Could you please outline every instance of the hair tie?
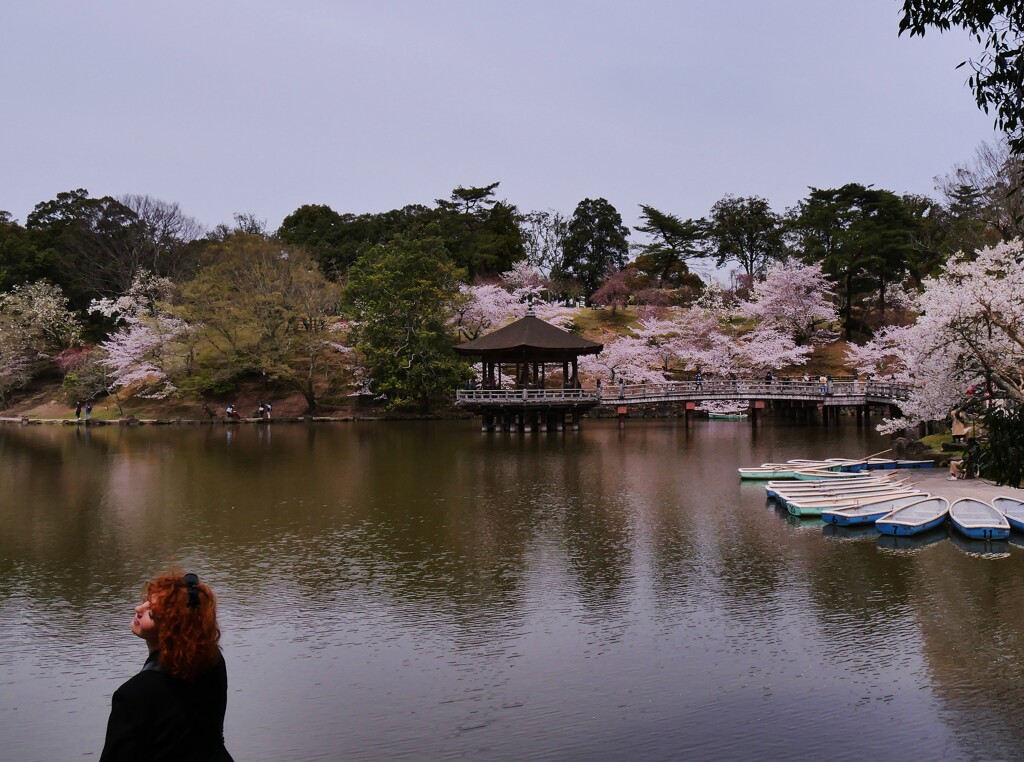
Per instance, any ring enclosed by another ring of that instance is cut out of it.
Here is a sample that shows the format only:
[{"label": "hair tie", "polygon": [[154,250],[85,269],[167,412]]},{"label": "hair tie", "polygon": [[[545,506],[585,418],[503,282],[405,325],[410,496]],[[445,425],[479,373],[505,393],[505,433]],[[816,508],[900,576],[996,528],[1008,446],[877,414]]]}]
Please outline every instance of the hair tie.
[{"label": "hair tie", "polygon": [[183,578],[187,593],[187,600],[186,604],[187,608],[193,608],[198,607],[199,603],[199,588],[198,590],[199,579],[198,575],[194,573],[186,573]]}]

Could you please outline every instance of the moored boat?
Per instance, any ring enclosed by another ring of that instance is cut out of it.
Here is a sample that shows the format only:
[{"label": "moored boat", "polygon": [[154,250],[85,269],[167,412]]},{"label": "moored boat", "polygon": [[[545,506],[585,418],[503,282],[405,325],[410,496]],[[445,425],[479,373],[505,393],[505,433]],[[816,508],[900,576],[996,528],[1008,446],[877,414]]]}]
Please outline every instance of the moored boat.
[{"label": "moored boat", "polygon": [[837,500],[849,498],[870,498],[874,496],[882,496],[899,491],[912,489],[911,485],[905,485],[901,483],[895,483],[842,489],[825,489],[808,491],[779,489],[775,491],[775,499],[785,505],[794,502]]},{"label": "moored boat", "polygon": [[837,526],[853,526],[871,524],[891,512],[918,500],[925,495],[919,494],[914,494],[903,497],[890,498],[846,508],[839,508],[822,511],[821,518],[825,523]]},{"label": "moored boat", "polygon": [[1024,531],[1024,501],[1008,496],[998,496],[992,499],[992,505],[1003,514],[1013,529]]},{"label": "moored boat", "polygon": [[862,480],[837,482],[833,481],[813,482],[789,480],[785,481],[768,481],[765,487],[768,497],[777,498],[781,492],[790,495],[825,493],[835,494],[841,491],[848,491],[856,489],[872,488],[876,487],[881,488],[897,486],[903,482],[886,478],[866,478]]},{"label": "moored boat", "polygon": [[921,534],[942,524],[949,512],[949,501],[941,497],[925,497],[895,510],[879,519],[874,523],[877,530],[887,535],[897,535],[901,536]]},{"label": "moored boat", "polygon": [[812,500],[797,500],[787,501],[786,507],[790,514],[803,517],[821,516],[823,511],[846,507],[853,507],[888,497],[892,498],[903,497],[913,495],[924,498],[925,493],[915,489],[904,489],[880,494],[858,495]]},{"label": "moored boat", "polygon": [[955,528],[968,538],[979,540],[1004,540],[1008,538],[1010,533],[1010,525],[1005,515],[992,505],[983,501],[972,498],[962,498],[954,502],[949,509],[949,517]]},{"label": "moored boat", "polygon": [[844,480],[862,478],[861,474],[856,472],[831,470],[830,468],[798,468],[793,470],[793,478],[800,480],[817,480],[821,479]]}]

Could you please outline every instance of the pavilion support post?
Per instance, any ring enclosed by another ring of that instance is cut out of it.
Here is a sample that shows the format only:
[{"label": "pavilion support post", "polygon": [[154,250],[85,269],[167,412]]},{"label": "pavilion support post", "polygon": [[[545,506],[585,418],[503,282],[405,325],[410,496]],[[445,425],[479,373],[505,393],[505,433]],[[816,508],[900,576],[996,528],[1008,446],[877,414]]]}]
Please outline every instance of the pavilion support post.
[{"label": "pavilion support post", "polygon": [[563,389],[569,388],[570,379],[569,376],[569,365],[568,361],[563,361],[562,365],[563,379]]},{"label": "pavilion support post", "polygon": [[578,373],[578,365],[577,358],[573,357],[571,362],[572,372],[572,384],[571,388],[580,388],[580,383]]}]

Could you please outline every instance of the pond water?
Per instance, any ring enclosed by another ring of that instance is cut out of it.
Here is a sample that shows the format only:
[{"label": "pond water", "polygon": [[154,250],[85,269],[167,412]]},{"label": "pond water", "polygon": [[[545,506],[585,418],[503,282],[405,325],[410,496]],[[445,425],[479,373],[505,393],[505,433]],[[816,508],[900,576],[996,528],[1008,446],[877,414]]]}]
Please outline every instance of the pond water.
[{"label": "pond water", "polygon": [[1017,759],[1024,739],[1024,550],[1008,543],[977,547],[937,534],[916,542],[884,543],[874,532],[838,533],[816,521],[794,521],[767,502],[762,486],[738,482],[735,467],[797,457],[860,456],[886,449],[884,439],[852,424],[826,428],[769,421],[757,430],[744,422],[631,421],[622,432],[613,421],[585,421],[580,432],[532,434],[482,433],[475,422],[116,428],[0,427],[0,758],[22,762],[98,758],[112,691],[141,667],[146,648],[127,629],[146,577],[172,564],[196,571],[218,591],[230,683],[226,739],[237,760],[547,759],[558,760],[906,759]]}]

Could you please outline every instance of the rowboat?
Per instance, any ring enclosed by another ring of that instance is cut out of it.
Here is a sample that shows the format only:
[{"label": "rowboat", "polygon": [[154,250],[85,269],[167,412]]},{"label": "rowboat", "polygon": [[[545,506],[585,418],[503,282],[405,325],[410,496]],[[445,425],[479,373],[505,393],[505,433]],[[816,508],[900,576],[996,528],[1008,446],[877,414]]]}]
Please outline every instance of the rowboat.
[{"label": "rowboat", "polygon": [[855,472],[831,470],[827,468],[797,468],[792,471],[793,477],[798,480],[813,480],[824,479],[845,480],[861,478],[861,474]]},{"label": "rowboat", "polygon": [[784,505],[796,502],[839,500],[851,498],[863,498],[868,499],[887,495],[899,491],[913,489],[910,485],[900,483],[853,488],[844,490],[824,490],[802,491],[776,490],[775,499]]},{"label": "rowboat", "polygon": [[764,478],[763,474],[778,473],[777,477],[768,475],[768,478],[795,479],[794,472],[799,469],[824,468],[829,465],[820,460],[793,459],[783,463],[773,462],[766,462],[754,467],[742,467],[737,469],[742,478]]},{"label": "rowboat", "polygon": [[752,480],[795,479],[795,467],[791,465],[789,466],[779,465],[777,466],[767,467],[763,466],[757,467],[744,467],[738,468],[739,475],[741,480]]},{"label": "rowboat", "polygon": [[920,500],[922,495],[916,494],[902,497],[885,499],[847,508],[840,508],[822,511],[821,518],[828,524],[845,527],[859,525],[872,524],[890,512]]},{"label": "rowboat", "polygon": [[876,529],[886,535],[916,535],[937,527],[942,524],[949,512],[949,501],[940,497],[924,497],[922,499],[897,509],[877,520],[875,524]]},{"label": "rowboat", "polygon": [[858,495],[812,500],[795,500],[786,502],[786,507],[790,514],[803,517],[818,516],[820,517],[823,511],[846,507],[853,507],[886,498],[894,498],[915,495],[919,497],[924,497],[926,493],[910,488],[886,493],[877,493],[866,495]]},{"label": "rowboat", "polygon": [[983,501],[972,498],[963,498],[955,501],[950,507],[949,515],[954,527],[966,537],[977,540],[1004,540],[1008,538],[1010,533],[1010,525],[1004,515],[992,505]]},{"label": "rowboat", "polygon": [[1024,501],[1012,497],[1004,496],[998,496],[992,499],[992,505],[1004,515],[1012,528],[1022,531],[1024,531]]},{"label": "rowboat", "polygon": [[834,482],[836,481],[820,482],[801,482],[795,481],[777,482],[769,481],[765,487],[768,497],[777,499],[782,495],[791,496],[821,494],[835,494],[857,490],[862,490],[875,488],[880,489],[890,488],[902,484],[901,480],[881,479],[863,479],[865,480]]}]

